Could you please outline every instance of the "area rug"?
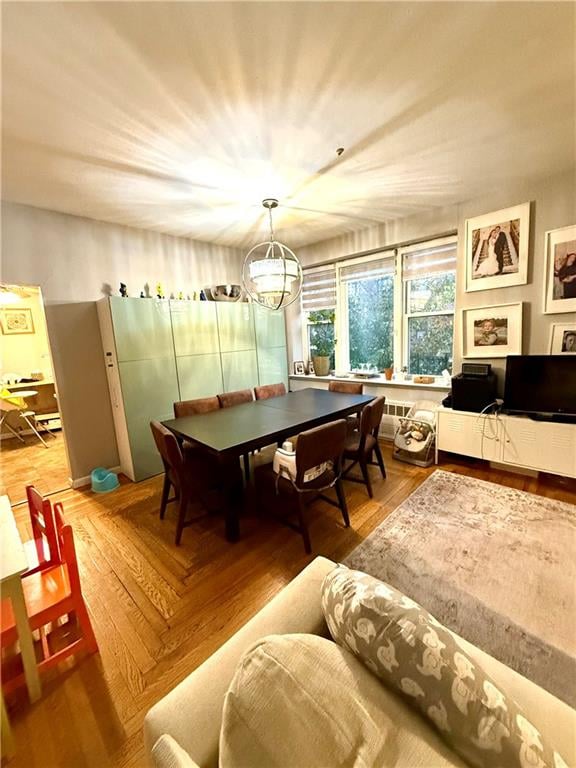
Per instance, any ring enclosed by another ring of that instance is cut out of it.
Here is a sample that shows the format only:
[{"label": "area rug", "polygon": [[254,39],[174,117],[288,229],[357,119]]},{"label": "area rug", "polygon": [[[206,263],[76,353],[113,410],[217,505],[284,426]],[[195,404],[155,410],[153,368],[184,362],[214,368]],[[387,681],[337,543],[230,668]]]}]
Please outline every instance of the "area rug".
[{"label": "area rug", "polygon": [[576,506],[438,469],[380,525],[345,561],[348,566],[367,572],[391,584],[421,604],[451,629],[572,706],[576,706]]}]

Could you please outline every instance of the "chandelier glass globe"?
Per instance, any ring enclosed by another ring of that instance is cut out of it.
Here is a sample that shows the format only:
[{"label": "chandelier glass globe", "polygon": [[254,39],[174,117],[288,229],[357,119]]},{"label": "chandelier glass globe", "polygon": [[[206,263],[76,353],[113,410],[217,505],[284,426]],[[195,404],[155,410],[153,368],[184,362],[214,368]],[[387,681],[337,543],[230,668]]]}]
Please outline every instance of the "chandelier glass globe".
[{"label": "chandelier glass globe", "polygon": [[268,209],[270,225],[270,237],[269,241],[257,244],[247,254],[243,265],[242,282],[247,292],[255,302],[269,309],[281,309],[293,303],[300,294],[302,283],[302,272],[300,264],[296,256],[291,249],[275,240],[272,223],[272,216],[271,212],[278,204],[277,200],[265,199],[262,204]]}]

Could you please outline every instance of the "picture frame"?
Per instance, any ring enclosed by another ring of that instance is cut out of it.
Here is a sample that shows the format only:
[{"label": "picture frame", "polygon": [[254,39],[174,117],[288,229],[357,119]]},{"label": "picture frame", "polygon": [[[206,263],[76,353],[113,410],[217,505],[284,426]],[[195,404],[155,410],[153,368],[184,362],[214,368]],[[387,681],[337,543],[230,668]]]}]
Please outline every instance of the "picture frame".
[{"label": "picture frame", "polygon": [[519,205],[486,214],[466,220],[465,235],[466,292],[471,292],[526,284],[528,279],[529,240],[530,226],[530,201]]},{"label": "picture frame", "polygon": [[553,324],[550,330],[549,353],[555,355],[576,355],[576,322],[562,323]]},{"label": "picture frame", "polygon": [[297,375],[305,375],[305,368],[304,361],[296,361],[293,363],[294,369],[294,374]]},{"label": "picture frame", "polygon": [[522,354],[522,326],[523,302],[466,309],[462,310],[462,358],[497,358],[511,355]]},{"label": "picture frame", "polygon": [[545,232],[544,314],[550,314],[576,312],[576,225],[569,226]]},{"label": "picture frame", "polygon": [[316,375],[314,364],[313,360],[310,360],[308,364],[308,375]]},{"label": "picture frame", "polygon": [[0,310],[0,324],[3,335],[15,335],[34,334],[35,331],[32,312],[31,308],[5,307]]}]

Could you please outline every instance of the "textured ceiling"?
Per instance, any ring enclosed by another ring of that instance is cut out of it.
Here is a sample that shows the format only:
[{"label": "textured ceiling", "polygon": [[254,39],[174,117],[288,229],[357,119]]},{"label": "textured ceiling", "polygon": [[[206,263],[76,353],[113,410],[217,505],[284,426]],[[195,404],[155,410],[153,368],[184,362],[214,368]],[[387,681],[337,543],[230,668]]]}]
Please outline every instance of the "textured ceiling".
[{"label": "textured ceiling", "polygon": [[275,214],[277,235],[293,247],[480,195],[506,181],[554,173],[575,166],[575,6],[571,3],[241,3],[3,3],[3,197],[12,201],[243,248],[265,233],[262,197],[278,196],[282,206]]}]

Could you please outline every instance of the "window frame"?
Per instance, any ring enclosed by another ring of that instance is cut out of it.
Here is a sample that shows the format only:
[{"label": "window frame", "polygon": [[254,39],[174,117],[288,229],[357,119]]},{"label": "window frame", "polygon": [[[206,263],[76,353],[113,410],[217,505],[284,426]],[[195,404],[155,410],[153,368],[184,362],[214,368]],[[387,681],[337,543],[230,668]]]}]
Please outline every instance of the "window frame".
[{"label": "window frame", "polygon": [[[450,310],[439,310],[427,312],[409,312],[408,285],[410,281],[403,276],[404,255],[445,245],[457,246],[458,238],[456,234],[449,236],[420,241],[409,246],[383,249],[368,255],[353,257],[337,261],[320,267],[310,266],[310,271],[321,272],[335,269],[336,281],[336,304],[334,311],[335,371],[350,371],[349,354],[348,280],[341,279],[341,271],[346,267],[389,259],[393,260],[394,301],[393,312],[393,351],[394,367],[397,372],[409,365],[409,347],[408,326],[410,318],[446,315],[456,317],[456,291],[457,269],[447,269],[436,274],[455,273],[455,285],[454,308]],[[309,335],[309,324],[307,318],[307,310],[303,309],[301,300],[301,325],[302,353],[305,359],[310,360]],[[454,322],[452,339],[451,358],[454,359],[455,320]],[[436,374],[435,379],[442,378]]]}]

